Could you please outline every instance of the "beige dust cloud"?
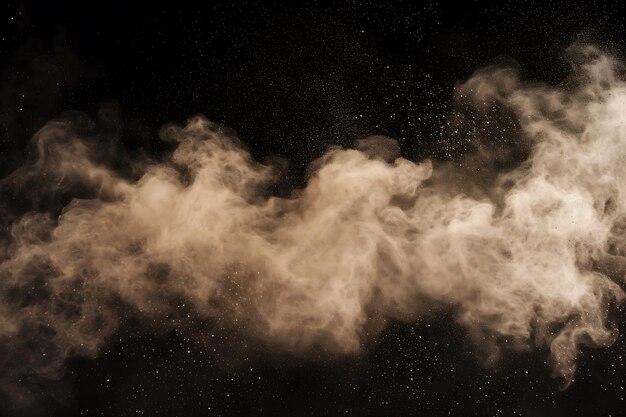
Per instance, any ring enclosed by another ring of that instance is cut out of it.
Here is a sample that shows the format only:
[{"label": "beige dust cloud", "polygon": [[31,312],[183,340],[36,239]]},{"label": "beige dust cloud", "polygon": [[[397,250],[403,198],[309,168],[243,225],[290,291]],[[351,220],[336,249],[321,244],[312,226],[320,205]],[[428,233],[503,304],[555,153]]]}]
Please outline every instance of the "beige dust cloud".
[{"label": "beige dust cloud", "polygon": [[[15,220],[3,245],[0,287],[0,341],[5,389],[26,374],[54,378],[72,355],[96,356],[130,313],[157,319],[172,314],[182,300],[197,318],[242,323],[253,338],[299,353],[317,345],[334,354],[353,354],[390,319],[413,321],[444,311],[453,313],[458,323],[495,363],[502,349],[548,348],[554,373],[568,382],[574,378],[579,346],[610,346],[618,332],[607,320],[611,304],[622,301],[626,244],[626,84],[620,79],[621,65],[592,46],[576,45],[567,51],[573,62],[572,76],[558,87],[522,81],[513,68],[485,67],[455,88],[455,103],[488,121],[504,113],[514,118],[519,133],[516,145],[528,151],[524,163],[474,176],[463,169],[472,161],[493,161],[497,146],[473,137],[476,151],[462,162],[410,161],[401,157],[397,141],[380,135],[359,140],[353,149],[333,148],[311,164],[307,185],[287,198],[271,197],[268,189],[277,176],[273,168],[254,161],[232,132],[198,115],[183,126],[164,126],[161,138],[177,145],[167,160],[136,162],[141,178],[135,182],[116,172],[104,161],[98,144],[76,132],[66,120],[50,121],[35,137],[38,161],[15,172],[3,183],[30,193],[42,194],[79,187],[93,191],[97,198],[72,200],[57,219],[35,211]],[[24,185],[38,183],[35,191]]]}]

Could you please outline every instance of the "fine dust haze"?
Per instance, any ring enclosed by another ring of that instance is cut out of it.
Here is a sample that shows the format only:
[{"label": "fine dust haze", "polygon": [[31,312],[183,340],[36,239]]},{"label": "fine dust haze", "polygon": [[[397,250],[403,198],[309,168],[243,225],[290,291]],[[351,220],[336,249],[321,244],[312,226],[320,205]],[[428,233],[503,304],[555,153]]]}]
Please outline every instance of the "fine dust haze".
[{"label": "fine dust haze", "polygon": [[[185,325],[185,319],[226,321],[257,341],[305,355],[317,346],[332,355],[354,355],[391,320],[416,321],[451,313],[491,364],[511,350],[543,348],[553,372],[567,384],[575,378],[576,358],[581,346],[607,347],[619,337],[610,313],[623,299],[626,241],[626,88],[620,63],[591,45],[574,45],[565,52],[572,65],[571,75],[557,87],[522,81],[514,67],[488,66],[455,87],[449,136],[442,149],[461,139],[472,149],[456,159],[411,161],[401,157],[398,142],[383,135],[358,140],[353,149],[333,148],[309,166],[306,186],[283,198],[271,195],[280,172],[276,165],[257,163],[232,131],[197,115],[184,126],[163,126],[160,137],[173,150],[160,160],[122,153],[119,147],[101,140],[102,134],[84,134],[85,115],[73,114],[48,122],[33,138],[34,159],[2,180],[2,191],[36,208],[65,199],[70,203],[54,212],[39,209],[18,211],[6,202],[0,207],[6,232],[0,236],[0,387],[11,397],[27,396],[21,387],[23,378],[57,379],[70,357],[96,357],[130,314],[149,321],[162,329]],[[470,117],[492,127],[500,141],[483,137],[468,128]]]}]

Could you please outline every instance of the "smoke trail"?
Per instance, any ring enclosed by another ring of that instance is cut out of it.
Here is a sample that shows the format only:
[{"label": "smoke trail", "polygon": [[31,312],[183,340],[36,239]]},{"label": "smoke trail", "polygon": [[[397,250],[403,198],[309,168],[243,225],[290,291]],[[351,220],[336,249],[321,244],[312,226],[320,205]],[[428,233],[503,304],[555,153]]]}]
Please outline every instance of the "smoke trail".
[{"label": "smoke trail", "polygon": [[[3,390],[18,391],[21,377],[32,375],[54,378],[71,355],[94,356],[121,325],[122,317],[129,314],[152,318],[162,327],[184,325],[185,316],[170,321],[181,301],[200,319],[217,318],[239,325],[256,338],[301,352],[314,346],[345,353],[356,352],[364,339],[386,318],[413,320],[439,309],[455,311],[458,322],[496,359],[501,348],[549,347],[554,373],[571,382],[580,345],[609,346],[618,335],[608,319],[610,305],[624,299],[620,284],[625,272],[626,230],[626,85],[621,78],[621,65],[592,46],[576,45],[567,50],[573,69],[571,77],[559,87],[523,82],[512,68],[486,67],[455,89],[455,109],[449,122],[473,149],[457,162],[414,162],[401,158],[397,141],[378,135],[358,141],[355,149],[334,148],[311,164],[306,187],[283,199],[268,194],[276,175],[274,168],[254,161],[232,132],[199,116],[182,126],[165,126],[160,135],[176,149],[161,162],[121,156],[118,147],[84,131],[79,115],[48,122],[33,139],[37,159],[2,180],[3,194],[17,196],[35,207],[75,196],[58,216],[41,210],[18,215],[7,203],[2,210],[7,232],[2,241],[0,275],[0,365]],[[502,143],[495,142],[467,128],[472,120],[494,128]],[[512,162],[516,154],[528,156],[522,164]]]}]

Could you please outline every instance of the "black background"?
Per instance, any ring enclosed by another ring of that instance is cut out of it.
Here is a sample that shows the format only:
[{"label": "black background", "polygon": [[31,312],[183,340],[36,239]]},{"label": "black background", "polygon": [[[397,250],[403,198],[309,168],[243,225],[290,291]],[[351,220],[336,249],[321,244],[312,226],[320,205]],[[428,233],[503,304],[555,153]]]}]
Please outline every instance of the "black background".
[{"label": "black background", "polygon": [[[579,37],[592,41],[621,57],[625,45],[624,6],[618,3],[581,1],[425,3],[416,1],[292,2],[231,2],[185,5],[175,1],[163,6],[127,2],[3,3],[0,28],[0,174],[6,175],[28,158],[28,140],[46,121],[68,110],[84,111],[96,118],[112,114],[119,120],[124,146],[131,152],[140,149],[157,157],[164,149],[156,134],[160,125],[199,113],[236,129],[257,159],[279,154],[290,161],[285,188],[301,185],[306,164],[322,154],[330,144],[348,145],[367,134],[385,134],[399,139],[405,158],[441,157],[437,145],[444,134],[454,85],[488,62],[507,60],[520,67],[523,78],[558,83],[569,71],[561,51]],[[97,359],[72,359],[60,381],[41,382],[42,397],[35,408],[6,410],[10,414],[79,415],[337,415],[618,416],[626,414],[623,385],[626,344],[622,336],[612,348],[583,352],[574,384],[563,392],[550,374],[547,351],[507,352],[495,368],[483,368],[464,331],[449,316],[421,323],[392,323],[376,340],[368,341],[362,356],[305,358],[268,346],[236,346],[242,342],[234,329],[206,328],[216,336],[211,346],[195,344],[182,333],[155,334],[130,321]]]}]

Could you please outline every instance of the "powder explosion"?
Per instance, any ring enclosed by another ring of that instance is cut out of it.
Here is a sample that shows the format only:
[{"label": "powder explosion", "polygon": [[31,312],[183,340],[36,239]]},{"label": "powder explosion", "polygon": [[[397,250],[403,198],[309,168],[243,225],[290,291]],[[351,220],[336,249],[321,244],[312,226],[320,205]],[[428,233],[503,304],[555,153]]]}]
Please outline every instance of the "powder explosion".
[{"label": "powder explosion", "polygon": [[[81,133],[81,116],[73,115],[49,122],[33,138],[37,159],[2,180],[2,191],[30,202],[32,206],[64,196],[76,196],[58,216],[42,210],[18,213],[6,203],[1,209],[6,232],[0,241],[0,339],[2,390],[16,398],[23,395],[20,381],[26,376],[56,378],[70,356],[95,356],[128,315],[144,317],[163,327],[183,326],[188,313],[205,321],[216,317],[237,325],[253,338],[304,354],[314,346],[342,355],[357,352],[365,339],[383,330],[386,319],[415,320],[449,310],[494,362],[502,349],[548,348],[554,373],[568,383],[575,377],[576,356],[581,345],[611,346],[618,333],[609,320],[610,307],[622,301],[626,245],[626,88],[619,63],[590,45],[575,45],[566,51],[573,68],[571,76],[558,87],[521,81],[513,68],[493,66],[482,69],[455,89],[454,109],[448,122],[456,132],[443,146],[451,147],[461,137],[475,149],[454,162],[414,162],[401,158],[397,141],[377,135],[357,141],[355,149],[334,148],[310,165],[307,185],[287,198],[272,197],[270,189],[277,176],[275,166],[256,163],[231,131],[198,116],[183,126],[164,126],[161,137],[176,149],[162,161],[120,155],[118,148],[99,139],[104,135]],[[470,119],[491,123],[505,142],[497,143],[468,128]],[[177,312],[181,301],[188,307],[184,315]],[[511,163],[521,153],[525,161]]]}]

